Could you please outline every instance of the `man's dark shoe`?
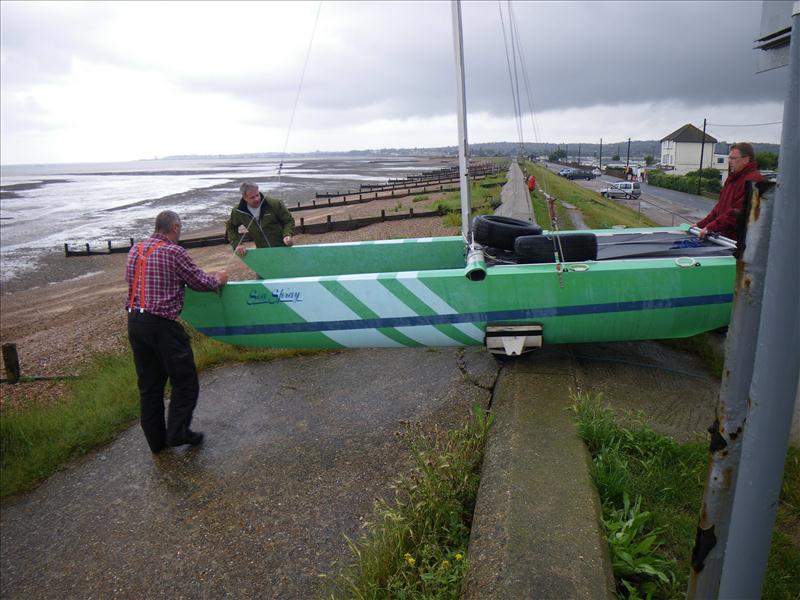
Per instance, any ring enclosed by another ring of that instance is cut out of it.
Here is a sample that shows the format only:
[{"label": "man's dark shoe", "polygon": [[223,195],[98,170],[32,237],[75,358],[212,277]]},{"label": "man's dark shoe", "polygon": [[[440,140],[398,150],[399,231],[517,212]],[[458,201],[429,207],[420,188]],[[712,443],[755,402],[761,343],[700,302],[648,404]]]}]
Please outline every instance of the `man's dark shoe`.
[{"label": "man's dark shoe", "polygon": [[204,432],[197,432],[187,429],[186,429],[182,435],[170,441],[169,446],[179,446],[187,444],[194,446],[201,444],[204,439]]}]

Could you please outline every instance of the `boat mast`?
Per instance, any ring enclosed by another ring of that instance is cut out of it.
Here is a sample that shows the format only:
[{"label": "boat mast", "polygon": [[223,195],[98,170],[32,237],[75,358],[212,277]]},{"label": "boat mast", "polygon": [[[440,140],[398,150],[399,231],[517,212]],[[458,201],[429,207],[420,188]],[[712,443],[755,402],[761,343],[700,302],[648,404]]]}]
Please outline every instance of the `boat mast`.
[{"label": "boat mast", "polygon": [[466,117],[466,100],[465,89],[462,27],[460,0],[451,0],[456,71],[458,131],[459,137],[458,144],[461,205],[461,231],[466,242],[471,244],[471,208],[470,191],[468,178],[469,168],[467,152],[468,144]]}]

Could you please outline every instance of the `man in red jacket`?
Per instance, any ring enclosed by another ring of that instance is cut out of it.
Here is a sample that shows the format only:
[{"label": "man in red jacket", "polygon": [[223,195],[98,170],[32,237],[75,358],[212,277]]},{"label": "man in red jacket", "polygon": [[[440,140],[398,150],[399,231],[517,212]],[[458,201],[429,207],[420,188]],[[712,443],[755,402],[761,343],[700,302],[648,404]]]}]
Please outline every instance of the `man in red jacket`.
[{"label": "man in red jacket", "polygon": [[722,188],[718,202],[707,216],[694,225],[701,230],[698,235],[702,240],[708,233],[717,233],[725,237],[736,240],[736,222],[737,216],[743,209],[745,190],[747,181],[759,182],[764,180],[759,172],[753,149],[749,143],[737,143],[732,145],[729,151],[729,175]]}]

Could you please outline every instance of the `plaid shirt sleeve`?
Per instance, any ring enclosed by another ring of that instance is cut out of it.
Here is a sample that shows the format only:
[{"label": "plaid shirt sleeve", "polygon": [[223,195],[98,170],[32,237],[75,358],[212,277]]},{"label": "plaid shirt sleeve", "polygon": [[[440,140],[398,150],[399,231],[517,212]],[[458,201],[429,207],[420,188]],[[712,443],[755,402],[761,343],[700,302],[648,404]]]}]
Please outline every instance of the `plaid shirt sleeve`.
[{"label": "plaid shirt sleeve", "polygon": [[174,254],[175,260],[175,271],[177,276],[188,287],[196,291],[213,291],[217,290],[219,286],[219,282],[215,276],[206,273],[194,263],[184,248],[180,246],[175,245],[170,247]]}]

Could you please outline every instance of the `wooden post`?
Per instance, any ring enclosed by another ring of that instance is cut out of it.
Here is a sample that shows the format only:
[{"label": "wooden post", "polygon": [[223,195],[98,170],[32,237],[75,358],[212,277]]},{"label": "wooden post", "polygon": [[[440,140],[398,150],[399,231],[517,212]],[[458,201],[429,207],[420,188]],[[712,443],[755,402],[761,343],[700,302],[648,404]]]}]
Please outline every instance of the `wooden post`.
[{"label": "wooden post", "polygon": [[87,256],[90,255],[90,244],[88,243],[86,243],[86,250]]},{"label": "wooden post", "polygon": [[328,231],[332,231],[333,227],[332,228],[331,215],[327,215],[326,218],[327,223],[328,227]]},{"label": "wooden post", "polygon": [[18,355],[16,345],[13,343],[2,344],[2,354],[8,383],[14,384],[18,382],[21,375]]},{"label": "wooden post", "polygon": [[111,253],[112,247],[112,241],[110,240],[108,240],[108,249],[109,253]]},{"label": "wooden post", "polygon": [[130,248],[133,248],[134,244],[134,238],[130,238]]},{"label": "wooden post", "polygon": [[301,216],[300,221],[301,233],[305,233],[304,217],[303,219]]},{"label": "wooden post", "polygon": [[70,253],[69,252],[69,248],[68,243],[65,243],[64,246],[65,257],[69,257]]},{"label": "wooden post", "polygon": [[412,216],[413,216],[414,212],[413,207],[410,207],[409,210],[409,215]]},{"label": "wooden post", "polygon": [[381,220],[384,221],[385,221],[385,209],[382,209],[381,212]]}]

